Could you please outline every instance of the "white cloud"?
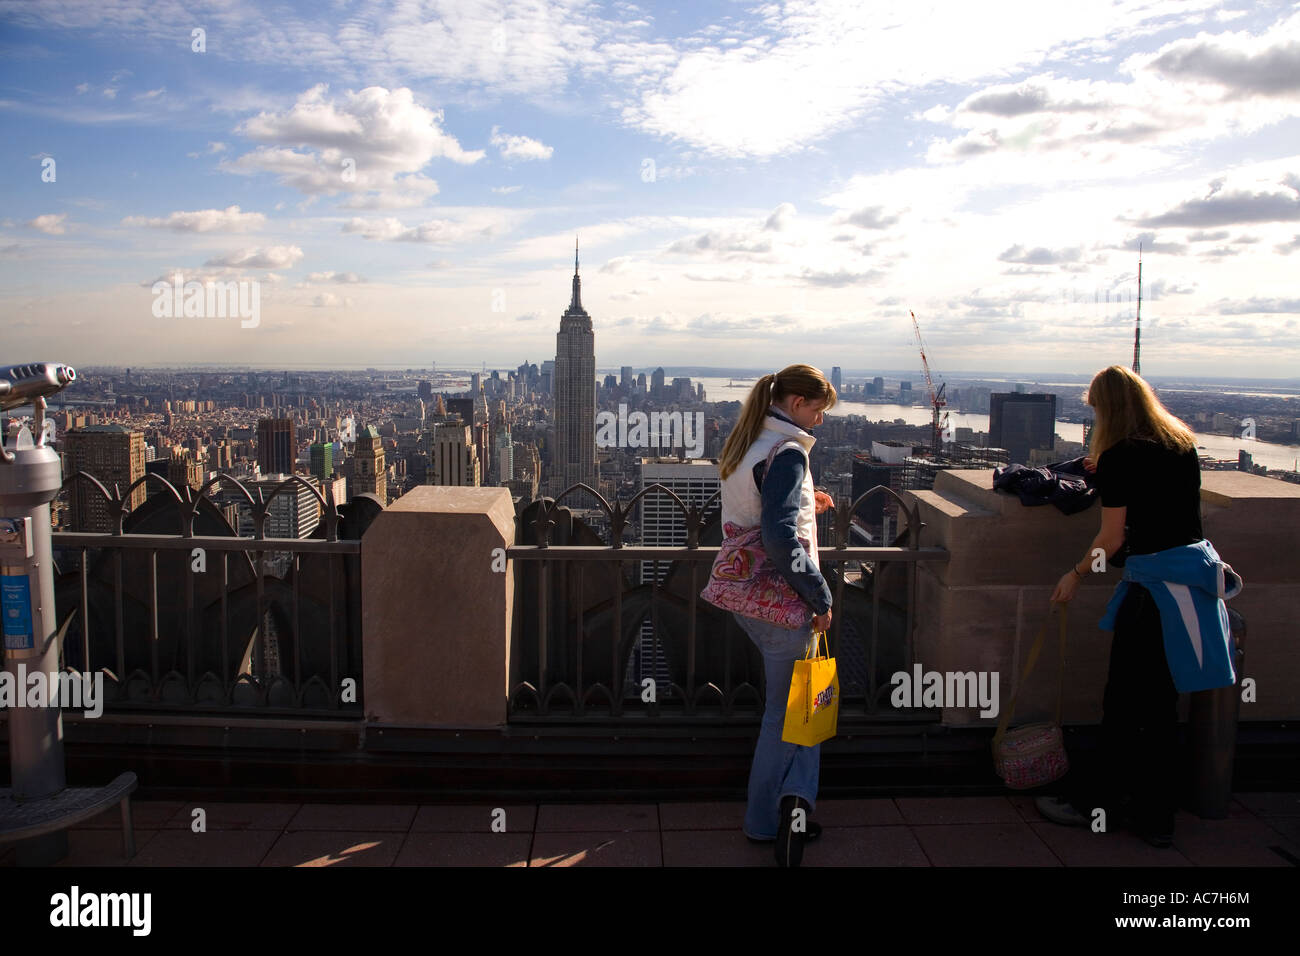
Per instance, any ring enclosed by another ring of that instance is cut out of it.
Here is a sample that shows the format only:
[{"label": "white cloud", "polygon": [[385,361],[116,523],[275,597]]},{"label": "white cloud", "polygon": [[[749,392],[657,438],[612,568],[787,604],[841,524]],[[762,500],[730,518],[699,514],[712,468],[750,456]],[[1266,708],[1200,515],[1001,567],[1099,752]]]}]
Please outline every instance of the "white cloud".
[{"label": "white cloud", "polygon": [[1300,18],[1299,14],[1255,36],[1243,33],[1205,34],[1168,43],[1152,53],[1134,54],[1121,67],[1133,78],[1125,82],[1064,78],[1045,72],[1014,83],[994,84],[968,96],[951,111],[938,107],[921,114],[923,119],[967,130],[951,138],[934,140],[926,155],[931,162],[954,162],[996,152],[999,156],[1050,151],[1066,153],[1071,167],[1125,162],[1132,173],[1133,146],[1173,147],[1224,136],[1246,134],[1300,115]]},{"label": "white cloud", "polygon": [[251,268],[273,269],[278,268],[290,268],[303,258],[303,250],[296,246],[287,246],[282,245],[259,248],[249,248],[210,258],[205,262],[205,266],[214,267]]},{"label": "white cloud", "polygon": [[999,261],[1031,265],[1056,265],[1076,262],[1081,258],[1083,250],[1079,248],[1050,249],[1043,247],[1028,249],[1020,245],[1016,244],[1002,252],[998,257]]},{"label": "white cloud", "polygon": [[1255,36],[1244,32],[1210,35],[1205,33],[1171,42],[1145,60],[1147,68],[1175,79],[1210,83],[1222,87],[1230,98],[1300,94],[1300,15],[1296,15],[1263,35]]},{"label": "white cloud", "polygon": [[535,139],[521,135],[502,134],[499,127],[494,125],[491,130],[490,143],[498,148],[502,157],[507,160],[544,160],[552,157],[554,149]]},{"label": "white cloud", "polygon": [[223,210],[213,209],[190,211],[176,211],[165,217],[124,217],[122,225],[165,228],[181,232],[243,232],[260,228],[265,222],[265,216],[260,213],[242,213],[238,205],[232,205]]},{"label": "white cloud", "polygon": [[353,272],[322,271],[310,273],[307,278],[309,282],[321,283],[327,282],[346,284],[364,283],[365,279]]},{"label": "white cloud", "polygon": [[603,248],[620,241],[651,236],[687,228],[694,220],[684,217],[650,216],[634,216],[606,222],[576,226],[570,230],[529,237],[516,243],[499,254],[499,258],[508,261],[551,261],[571,253],[575,234],[580,238],[581,248],[584,252]]},{"label": "white cloud", "polygon": [[186,153],[189,158],[197,158],[202,155],[211,155],[223,152],[229,148],[226,143],[218,141],[210,141],[207,145],[207,149],[202,152],[198,151]]},{"label": "white cloud", "polygon": [[27,223],[29,227],[48,235],[62,235],[65,231],[65,222],[68,214],[45,214],[35,218]]},{"label": "white cloud", "polygon": [[788,227],[797,213],[795,206],[788,202],[784,202],[777,206],[767,220],[764,227],[767,230],[782,231]]},{"label": "white cloud", "polygon": [[1139,225],[1151,227],[1176,226],[1206,228],[1228,225],[1300,221],[1300,176],[1293,173],[1285,175],[1280,182],[1244,182],[1237,188],[1224,188],[1223,179],[1215,180],[1205,198],[1186,199],[1167,211],[1139,219]]},{"label": "white cloud", "polygon": [[[205,11],[210,33],[241,36],[240,44],[211,44],[206,55],[283,66],[357,85],[376,81],[433,83],[466,102],[518,94],[565,111],[573,106],[566,96],[581,84],[597,84],[606,103],[635,128],[694,145],[710,155],[768,156],[801,151],[839,130],[848,129],[906,89],[977,82],[1040,66],[1053,57],[1083,63],[1108,57],[1118,44],[1167,29],[1174,23],[1204,23],[1216,12],[1221,21],[1237,12],[1216,10],[1221,0],[1074,0],[1045,17],[1037,0],[1004,0],[997,9],[958,0],[919,5],[906,0],[794,0],[728,8],[724,19],[674,37],[650,14],[573,0],[537,0],[523,5],[494,0],[411,0],[356,15],[331,16],[337,4],[301,17],[239,3],[213,5]],[[129,5],[102,5],[90,0],[54,0],[7,10],[14,23],[31,27],[99,31],[119,42],[147,37],[162,41],[187,33],[194,16],[170,0],[137,0]]]},{"label": "white cloud", "polygon": [[487,207],[444,207],[439,210],[445,218],[433,219],[408,226],[395,216],[376,219],[353,218],[344,223],[341,231],[375,240],[432,243],[461,243],[494,238],[508,232],[530,213]]},{"label": "white cloud", "polygon": [[854,211],[841,214],[834,219],[835,223],[847,223],[861,228],[877,230],[884,229],[898,222],[901,215],[887,212],[883,204],[863,207]]},{"label": "white cloud", "polygon": [[[953,3],[920,5],[902,0],[864,4],[854,0],[767,4],[754,10],[747,42],[728,47],[680,45],[669,69],[656,60],[631,79],[639,89],[639,100],[623,108],[624,121],[644,130],[694,144],[710,154],[726,156],[769,156],[802,151],[833,133],[856,125],[867,113],[903,88],[918,88],[937,83],[962,84],[1036,65],[1050,57],[1102,49],[1118,40],[1159,29],[1174,8],[1132,0],[1082,0],[1055,8],[1049,18],[1030,0],[1010,0],[993,15],[983,4]],[[1215,0],[1198,0],[1178,6],[1185,18],[1214,5]]]},{"label": "white cloud", "polygon": [[301,94],[291,109],[281,112],[264,111],[238,125],[237,132],[250,139],[270,144],[220,164],[227,171],[245,173],[264,171],[276,174],[282,182],[310,196],[348,194],[343,206],[353,208],[399,208],[422,205],[438,192],[437,183],[420,172],[432,160],[442,158],[469,165],[483,158],[483,150],[465,151],[455,137],[442,130],[443,113],[417,104],[409,88],[391,90],[374,86],[336,98],[329,97],[327,84],[319,84]]},{"label": "white cloud", "polygon": [[[160,44],[186,40],[200,15],[209,37],[206,57],[296,68],[308,74],[339,76],[343,82],[358,83],[380,76],[396,76],[451,85],[487,87],[505,94],[545,94],[564,88],[573,72],[602,69],[610,61],[635,67],[645,55],[636,43],[629,52],[619,49],[639,28],[633,23],[623,24],[620,10],[607,19],[586,3],[569,0],[537,0],[523,5],[497,0],[422,0],[351,11],[340,3],[323,4],[304,12],[238,2],[202,4],[194,8],[168,0],[136,0],[108,5],[97,0],[50,0],[39,4],[5,3],[5,15],[12,23],[36,30],[59,29],[95,32],[121,45],[147,38]],[[217,37],[237,38],[237,42],[218,42]]]},{"label": "white cloud", "polygon": [[1223,315],[1300,313],[1300,298],[1263,298],[1253,297],[1244,301],[1225,301],[1220,304],[1219,313]]},{"label": "white cloud", "polygon": [[206,285],[216,282],[225,282],[232,281],[265,284],[274,284],[279,282],[281,277],[274,273],[252,274],[231,267],[197,267],[175,266],[153,277],[138,284],[148,289],[158,282],[168,284],[196,282]]}]

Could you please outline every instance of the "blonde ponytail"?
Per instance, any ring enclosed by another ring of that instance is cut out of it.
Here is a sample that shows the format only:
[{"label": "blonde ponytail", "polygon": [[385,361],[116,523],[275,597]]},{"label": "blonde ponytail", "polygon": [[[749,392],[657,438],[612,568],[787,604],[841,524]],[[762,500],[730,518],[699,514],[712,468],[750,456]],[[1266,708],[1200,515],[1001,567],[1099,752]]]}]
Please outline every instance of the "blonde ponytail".
[{"label": "blonde ponytail", "polygon": [[733,473],[763,429],[767,410],[773,404],[778,404],[790,395],[797,395],[809,401],[825,403],[823,411],[833,407],[837,399],[835,390],[819,369],[806,364],[792,364],[777,373],[762,376],[755,383],[745,401],[739,419],[724,444],[719,461],[719,476],[724,480]]}]

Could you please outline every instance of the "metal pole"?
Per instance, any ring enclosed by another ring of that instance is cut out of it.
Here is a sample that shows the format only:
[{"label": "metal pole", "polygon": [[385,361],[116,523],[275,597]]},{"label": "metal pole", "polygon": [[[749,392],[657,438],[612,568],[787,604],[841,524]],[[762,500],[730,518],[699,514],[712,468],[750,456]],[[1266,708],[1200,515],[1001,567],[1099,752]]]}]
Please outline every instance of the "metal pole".
[{"label": "metal pole", "polygon": [[[46,444],[45,395],[53,394],[76,378],[70,367],[44,363],[0,369],[0,410],[29,402],[33,405],[35,437],[24,427],[0,447],[0,597],[3,625],[5,669],[17,696],[7,715],[13,796],[19,804],[51,797],[66,789],[66,781],[58,678],[48,684],[44,701],[28,706],[29,676],[39,671],[44,682],[61,671],[52,564],[50,504],[62,487],[60,456]],[[19,863],[49,863],[64,858],[69,850],[65,829],[26,841],[19,846]]]}]

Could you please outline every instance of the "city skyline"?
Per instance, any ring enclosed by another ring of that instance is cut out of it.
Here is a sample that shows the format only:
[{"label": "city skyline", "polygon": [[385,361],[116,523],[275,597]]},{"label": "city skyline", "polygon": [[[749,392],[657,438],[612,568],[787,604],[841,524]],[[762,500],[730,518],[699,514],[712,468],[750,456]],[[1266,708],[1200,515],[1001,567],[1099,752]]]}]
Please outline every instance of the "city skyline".
[{"label": "city skyline", "polygon": [[[675,367],[724,352],[736,368],[767,368],[789,355],[830,356],[846,370],[914,367],[909,308],[918,313],[936,368],[1084,374],[1131,358],[1138,243],[1143,243],[1143,366],[1155,376],[1283,378],[1300,360],[1293,266],[1300,242],[1300,14],[1293,3],[1191,3],[1083,2],[1044,18],[1013,4],[947,7],[941,34],[928,11],[901,4],[862,9],[838,2],[775,5],[702,4],[683,13],[660,5],[543,3],[517,12],[486,3],[429,4],[411,16],[381,9],[364,21],[328,4],[275,20],[254,7],[196,4],[191,13],[148,0],[107,8],[73,1],[0,6],[6,28],[0,113],[6,128],[6,217],[0,221],[0,306],[10,348],[79,365],[166,366],[283,354],[286,364],[379,366],[410,352],[469,368],[547,355],[568,243],[577,232],[590,264],[586,291],[602,353]],[[247,325],[231,315],[158,316],[156,285],[177,275],[256,287],[261,314]]]}]

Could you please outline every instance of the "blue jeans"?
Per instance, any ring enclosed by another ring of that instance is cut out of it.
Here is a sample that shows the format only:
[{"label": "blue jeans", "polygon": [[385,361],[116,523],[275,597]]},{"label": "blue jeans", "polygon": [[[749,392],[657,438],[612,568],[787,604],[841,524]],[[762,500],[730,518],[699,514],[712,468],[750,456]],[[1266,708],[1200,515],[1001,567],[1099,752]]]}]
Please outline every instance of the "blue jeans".
[{"label": "blue jeans", "polygon": [[765,668],[766,702],[748,784],[748,800],[743,829],[746,835],[758,839],[775,839],[778,830],[781,798],[790,794],[800,797],[814,808],[819,782],[820,745],[809,747],[783,742],[782,737],[787,702],[795,661],[806,656],[812,633],[811,623],[798,630],[789,630],[767,622],[735,613],[736,620],[763,654]]}]

